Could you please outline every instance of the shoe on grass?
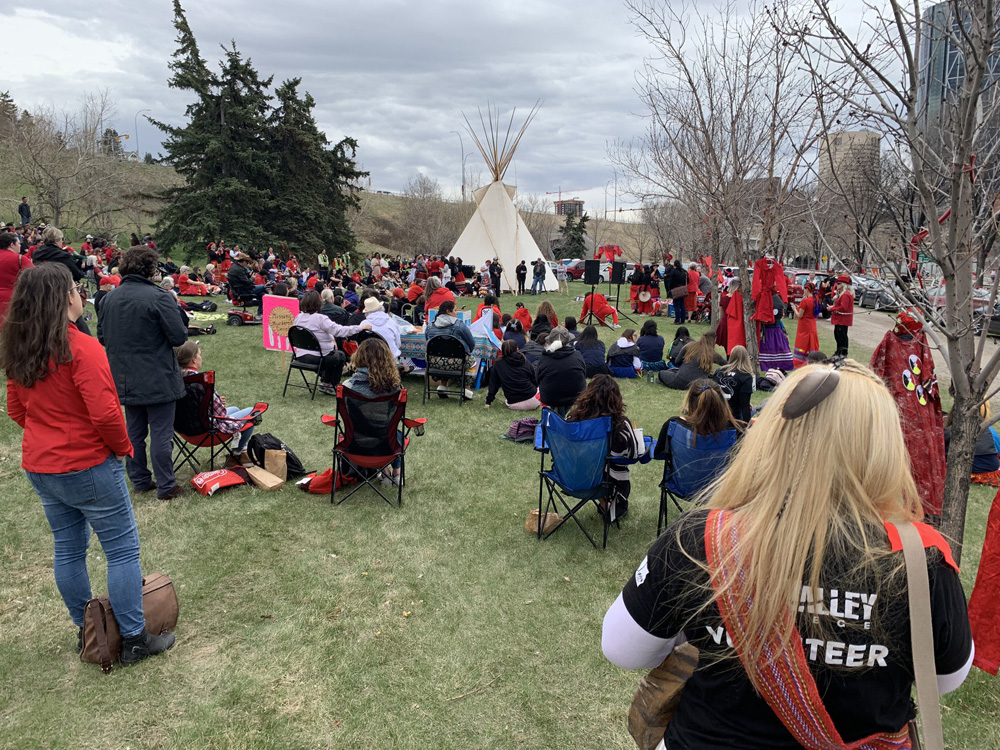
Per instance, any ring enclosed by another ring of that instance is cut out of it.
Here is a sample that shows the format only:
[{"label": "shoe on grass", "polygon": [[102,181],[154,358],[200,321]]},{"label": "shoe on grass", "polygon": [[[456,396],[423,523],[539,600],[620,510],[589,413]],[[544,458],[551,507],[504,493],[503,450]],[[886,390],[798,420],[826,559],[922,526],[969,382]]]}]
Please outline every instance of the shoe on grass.
[{"label": "shoe on grass", "polygon": [[171,648],[175,642],[175,637],[173,633],[166,633],[159,635],[153,635],[145,629],[138,635],[123,639],[121,650],[120,661],[123,667],[131,666],[146,658],[163,652]]},{"label": "shoe on grass", "polygon": [[464,391],[464,395],[467,400],[469,400],[473,399],[474,395],[474,391],[470,389],[466,388]]},{"label": "shoe on grass", "polygon": [[440,398],[448,398],[449,396],[447,387],[443,385],[439,385],[436,390]]}]

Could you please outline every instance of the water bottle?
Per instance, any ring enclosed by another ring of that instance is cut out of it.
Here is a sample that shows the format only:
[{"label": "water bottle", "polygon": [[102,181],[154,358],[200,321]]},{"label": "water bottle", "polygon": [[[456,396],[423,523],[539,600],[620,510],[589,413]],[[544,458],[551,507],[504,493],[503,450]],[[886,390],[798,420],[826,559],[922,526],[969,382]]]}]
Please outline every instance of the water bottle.
[{"label": "water bottle", "polygon": [[652,371],[649,371],[649,382],[651,383],[655,383],[656,381],[656,375],[655,371],[650,370]]}]

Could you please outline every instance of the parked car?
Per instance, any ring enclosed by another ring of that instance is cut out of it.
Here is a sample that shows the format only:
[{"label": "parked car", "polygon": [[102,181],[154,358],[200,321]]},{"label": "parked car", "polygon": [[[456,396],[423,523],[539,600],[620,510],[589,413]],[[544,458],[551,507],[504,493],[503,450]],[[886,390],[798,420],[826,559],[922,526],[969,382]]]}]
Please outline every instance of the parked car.
[{"label": "parked car", "polygon": [[[973,291],[973,312],[985,314],[989,304],[990,290],[983,288],[975,288]],[[935,306],[938,310],[942,310],[946,305],[945,290],[945,286],[936,286],[926,291],[925,294],[930,303]]]},{"label": "parked car", "polygon": [[585,261],[581,259],[579,260],[574,260],[567,265],[568,280],[580,280],[583,278],[585,270]]},{"label": "parked car", "polygon": [[875,310],[888,310],[892,311],[897,310],[900,293],[895,284],[889,285],[883,283],[865,286],[855,291],[856,303],[863,308],[871,308]]}]

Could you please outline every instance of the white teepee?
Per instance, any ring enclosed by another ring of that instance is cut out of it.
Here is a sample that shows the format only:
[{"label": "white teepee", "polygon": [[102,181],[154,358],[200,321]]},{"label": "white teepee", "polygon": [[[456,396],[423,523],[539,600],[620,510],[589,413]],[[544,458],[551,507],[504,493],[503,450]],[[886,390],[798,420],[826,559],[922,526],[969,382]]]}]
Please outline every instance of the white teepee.
[{"label": "white teepee", "polygon": [[[449,255],[462,259],[463,263],[480,268],[484,262],[497,258],[503,268],[501,290],[516,291],[515,268],[522,260],[526,262],[528,273],[525,285],[529,291],[532,283],[532,262],[544,258],[514,204],[515,187],[503,184],[503,176],[512,159],[518,143],[539,108],[537,103],[515,135],[513,128],[513,111],[501,144],[499,116],[489,111],[487,124],[480,115],[485,138],[481,141],[466,118],[468,130],[486,162],[493,179],[490,184],[474,192],[476,210]],[[545,287],[547,291],[558,290],[558,282],[552,270],[546,265]]]}]

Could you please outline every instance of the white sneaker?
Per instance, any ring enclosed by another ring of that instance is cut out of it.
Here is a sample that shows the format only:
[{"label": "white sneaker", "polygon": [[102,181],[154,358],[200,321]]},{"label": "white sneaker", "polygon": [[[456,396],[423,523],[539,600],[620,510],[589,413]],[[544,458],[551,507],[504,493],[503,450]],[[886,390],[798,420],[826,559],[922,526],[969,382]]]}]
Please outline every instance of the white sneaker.
[{"label": "white sneaker", "polygon": [[621,327],[622,326],[616,323],[612,325],[613,330],[614,329],[620,329]]},{"label": "white sneaker", "polygon": [[469,400],[473,399],[474,395],[474,392],[470,389],[466,389],[465,388],[464,393],[466,399]]}]

